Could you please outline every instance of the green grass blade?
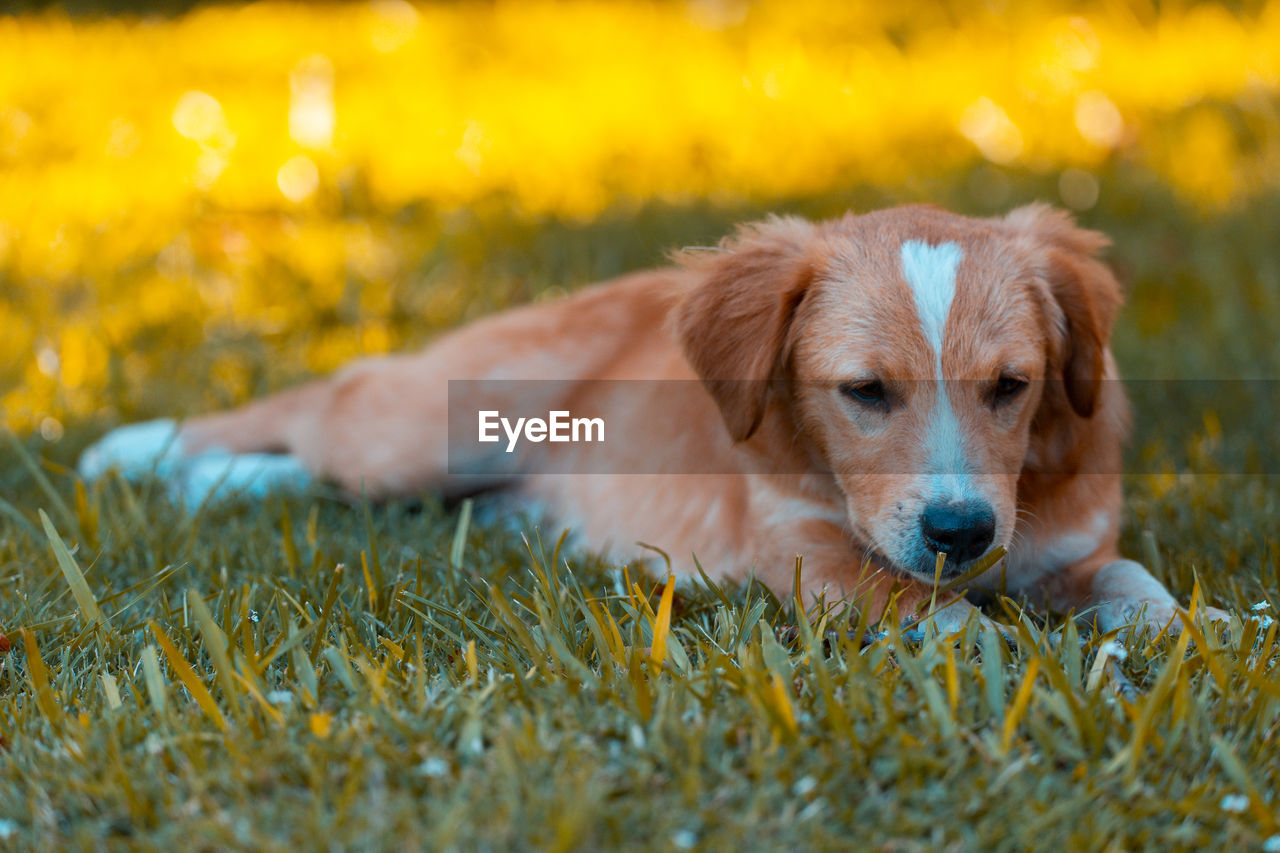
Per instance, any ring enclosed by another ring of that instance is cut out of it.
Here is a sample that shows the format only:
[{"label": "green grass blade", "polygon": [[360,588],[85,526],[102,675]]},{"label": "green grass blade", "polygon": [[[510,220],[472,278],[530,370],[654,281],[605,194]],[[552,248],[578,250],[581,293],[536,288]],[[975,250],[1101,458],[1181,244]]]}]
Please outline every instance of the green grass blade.
[{"label": "green grass blade", "polygon": [[191,588],[187,594],[187,599],[208,653],[213,663],[216,675],[222,687],[234,715],[240,717],[241,705],[239,683],[235,677],[228,648],[226,635],[218,625],[204,600],[195,590]]},{"label": "green grass blade", "polygon": [[83,615],[92,627],[101,626],[104,622],[100,608],[81,570],[50,520],[43,510],[39,510],[38,514],[55,555],[59,567],[63,574]]}]

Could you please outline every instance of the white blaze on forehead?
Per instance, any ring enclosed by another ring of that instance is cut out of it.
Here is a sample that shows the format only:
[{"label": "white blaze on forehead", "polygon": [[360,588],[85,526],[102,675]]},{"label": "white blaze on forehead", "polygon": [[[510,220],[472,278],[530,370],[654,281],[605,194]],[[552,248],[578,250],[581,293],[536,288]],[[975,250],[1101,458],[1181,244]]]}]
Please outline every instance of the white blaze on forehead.
[{"label": "white blaze on forehead", "polygon": [[955,294],[957,269],[963,254],[958,244],[949,242],[933,246],[921,241],[909,240],[901,244],[900,252],[904,277],[911,287],[919,319],[926,338],[931,344],[940,365],[944,329]]},{"label": "white blaze on forehead", "polygon": [[963,253],[957,244],[950,242],[934,245],[910,239],[902,243],[900,250],[903,274],[911,289],[922,330],[933,349],[937,372],[938,396],[925,439],[929,454],[928,492],[934,500],[962,501],[974,497],[974,485],[970,476],[963,432],[948,397],[942,369],[943,334],[955,294],[957,272]]}]

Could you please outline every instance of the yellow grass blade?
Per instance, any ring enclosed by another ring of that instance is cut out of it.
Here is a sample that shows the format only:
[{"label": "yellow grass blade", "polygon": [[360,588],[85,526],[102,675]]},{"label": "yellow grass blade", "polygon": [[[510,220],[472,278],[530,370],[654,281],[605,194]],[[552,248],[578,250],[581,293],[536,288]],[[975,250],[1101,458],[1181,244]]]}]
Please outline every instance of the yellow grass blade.
[{"label": "yellow grass blade", "polygon": [[77,523],[85,541],[90,549],[96,549],[98,542],[98,532],[99,520],[98,506],[96,502],[91,508],[84,481],[78,478],[74,484],[75,508]]},{"label": "yellow grass blade", "polygon": [[26,655],[27,667],[32,684],[36,692],[36,703],[47,719],[55,726],[60,726],[63,719],[62,711],[55,702],[52,689],[48,677],[48,670],[40,654],[34,635],[29,630],[22,630],[22,634]]},{"label": "yellow grass blade", "polygon": [[464,650],[464,655],[469,681],[472,683],[478,683],[478,664],[474,639],[468,641]]},{"label": "yellow grass blade", "polygon": [[768,687],[764,694],[772,709],[782,725],[784,733],[787,737],[794,736],[798,731],[798,727],[793,706],[784,682],[780,674],[775,671],[771,671],[769,676]]},{"label": "yellow grass blade", "polygon": [[947,644],[944,648],[944,670],[947,698],[950,711],[953,718],[958,706],[959,694],[959,687],[958,674],[953,646]]},{"label": "yellow grass blade", "polygon": [[1015,695],[1014,701],[1007,714],[1004,721],[1001,739],[1001,754],[1007,754],[1012,742],[1013,736],[1028,704],[1039,668],[1040,663],[1039,659],[1033,658],[1029,663],[1022,682]]},{"label": "yellow grass blade", "polygon": [[233,674],[249,695],[261,708],[266,716],[278,724],[283,722],[283,716],[262,694],[253,681],[238,672]]},{"label": "yellow grass blade", "polygon": [[281,528],[282,544],[290,576],[296,575],[300,562],[300,558],[294,536],[291,515],[288,508],[288,501],[282,499],[280,503],[281,507]]},{"label": "yellow grass blade", "polygon": [[386,637],[379,637],[379,643],[390,651],[397,661],[403,663],[406,659],[406,653],[403,647]]},{"label": "yellow grass blade", "polygon": [[224,732],[228,727],[227,722],[210,693],[190,665],[181,654],[164,631],[153,621],[148,624],[175,674],[181,681],[193,698],[205,713]]},{"label": "yellow grass blade", "polygon": [[592,613],[597,613],[597,617],[607,633],[607,640],[614,653],[615,659],[619,664],[626,665],[626,649],[621,630],[612,615],[605,608],[598,606],[595,602],[591,602]]},{"label": "yellow grass blade", "polygon": [[647,617],[652,623],[656,616],[648,601],[648,597],[638,583],[633,583],[631,590],[632,601],[637,610]]},{"label": "yellow grass blade", "polygon": [[[1134,723],[1128,753],[1127,779],[1131,780],[1137,777],[1145,750],[1145,745],[1156,715],[1166,707],[1166,700],[1183,666],[1191,637],[1189,632],[1183,631],[1178,638],[1174,649],[1152,687],[1145,697]],[[1199,586],[1193,589],[1191,604],[1195,607]]]},{"label": "yellow grass blade", "polygon": [[319,652],[337,595],[338,586],[342,575],[345,570],[345,564],[339,562],[334,568],[319,615],[319,624],[309,652],[309,657],[314,659]]},{"label": "yellow grass blade", "polygon": [[378,590],[377,585],[370,572],[368,559],[366,552],[361,551],[361,565],[365,582],[367,587],[370,610],[376,611],[378,599]]},{"label": "yellow grass blade", "polygon": [[611,661],[625,666],[625,653],[620,649],[621,641],[615,646],[613,639],[617,627],[606,624],[606,620],[613,621],[594,599],[579,603],[579,610],[584,618],[584,622],[594,638],[602,667],[602,674],[608,674],[608,668],[602,665]]},{"label": "yellow grass blade", "polygon": [[935,572],[928,611],[929,617],[934,614],[936,607],[937,596],[941,580],[942,572],[946,557],[945,553],[940,552],[936,555],[935,566]]},{"label": "yellow grass blade", "polygon": [[795,561],[793,585],[792,591],[798,620],[802,619],[805,611],[805,608],[801,593],[802,585],[802,579],[803,559],[801,555],[797,555]]},{"label": "yellow grass blade", "polygon": [[633,591],[633,583],[630,578],[628,566],[624,564],[622,568],[623,578],[623,584],[628,596],[629,602],[635,610],[639,611],[639,606],[635,599],[635,595]]},{"label": "yellow grass blade", "polygon": [[975,578],[981,575],[990,569],[1006,555],[1006,549],[1002,546],[997,546],[973,564],[962,574],[949,580],[945,583],[936,586],[937,592],[944,593],[961,588]]},{"label": "yellow grass blade", "polygon": [[669,635],[674,589],[674,574],[669,574],[661,597],[657,613],[653,625],[653,635],[651,647],[651,660],[655,669],[660,668],[665,660],[667,649],[667,640]]},{"label": "yellow grass blade", "polygon": [[1182,622],[1184,635],[1190,635],[1191,640],[1200,652],[1201,657],[1214,680],[1222,690],[1228,689],[1228,678],[1217,653],[1209,645],[1205,636],[1195,624],[1193,615],[1188,612],[1178,611],[1177,616]]}]

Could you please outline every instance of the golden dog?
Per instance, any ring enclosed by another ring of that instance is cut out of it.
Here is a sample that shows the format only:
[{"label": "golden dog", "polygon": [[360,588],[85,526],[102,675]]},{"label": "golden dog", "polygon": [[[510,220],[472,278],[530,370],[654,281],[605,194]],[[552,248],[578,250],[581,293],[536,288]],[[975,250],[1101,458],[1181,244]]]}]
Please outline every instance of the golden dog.
[{"label": "golden dog", "polygon": [[[903,207],[816,223],[782,217],[743,227],[716,250],[686,250],[671,268],[633,274],[583,290],[561,302],[520,307],[447,334],[419,353],[363,361],[326,378],[229,412],[120,428],[84,453],[80,471],[92,478],[115,466],[129,474],[154,471],[197,501],[217,484],[234,483],[252,490],[322,478],[378,498],[432,490],[455,494],[500,484],[535,499],[597,547],[643,539],[677,556],[678,569],[693,570],[693,553],[712,575],[743,578],[752,571],[780,594],[790,594],[797,554],[803,557],[802,595],[853,596],[873,621],[895,593],[903,615],[931,597],[938,554],[945,554],[944,576],[955,577],[997,546],[1008,549],[1004,562],[973,581],[1063,609],[1091,610],[1104,631],[1134,623],[1178,629],[1176,600],[1143,567],[1117,552],[1121,494],[1120,453],[1129,415],[1108,344],[1122,296],[1112,273],[1094,256],[1108,241],[1047,206],[1032,205],[995,219],[967,218],[930,207]],[[485,471],[483,457],[451,450],[450,429],[516,405],[507,388],[538,382],[551,407],[596,416],[615,438],[601,446],[540,444],[506,472]],[[936,619],[946,631],[963,624],[973,606],[953,595]],[[476,380],[463,421],[450,401],[450,380]]]}]

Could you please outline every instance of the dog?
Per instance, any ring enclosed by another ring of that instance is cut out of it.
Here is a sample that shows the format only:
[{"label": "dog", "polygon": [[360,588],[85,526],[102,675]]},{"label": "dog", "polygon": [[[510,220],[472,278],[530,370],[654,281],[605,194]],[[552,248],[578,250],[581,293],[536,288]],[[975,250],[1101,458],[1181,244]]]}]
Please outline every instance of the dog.
[{"label": "dog", "polygon": [[[737,579],[753,574],[780,595],[853,599],[869,621],[918,612],[932,600],[940,630],[959,630],[975,608],[955,591],[937,595],[937,580],[959,577],[1002,547],[1005,557],[969,580],[975,589],[999,589],[1063,612],[1088,613],[1103,632],[1128,627],[1180,630],[1179,603],[1141,564],[1120,555],[1121,451],[1130,416],[1108,343],[1122,300],[1120,285],[1098,254],[1110,241],[1051,207],[1036,203],[995,218],[970,218],[928,206],[905,206],[818,222],[783,216],[744,226],[714,249],[684,249],[670,267],[623,276],[554,302],[515,308],[446,334],[420,352],[360,361],[328,377],[222,413],[121,427],[84,452],[79,469],[90,480],[114,468],[129,476],[154,472],[195,502],[229,482],[254,492],[321,479],[373,498],[507,488],[535,501],[597,548],[643,540],[675,556],[675,568]],[[589,412],[622,439],[599,446],[542,443],[512,469],[484,468],[504,450],[496,415],[516,404],[514,388],[534,385],[551,408]],[[459,404],[449,389],[463,380],[475,383],[465,418],[481,417],[478,441],[459,449]]]}]

